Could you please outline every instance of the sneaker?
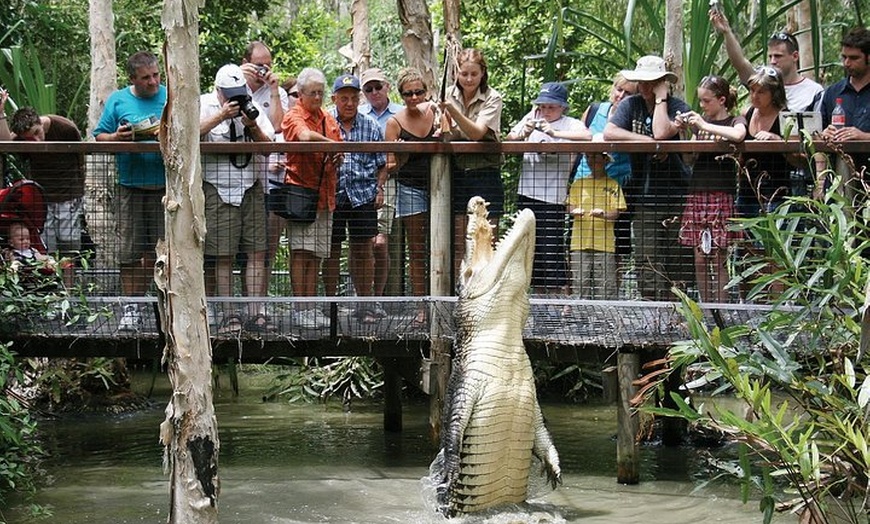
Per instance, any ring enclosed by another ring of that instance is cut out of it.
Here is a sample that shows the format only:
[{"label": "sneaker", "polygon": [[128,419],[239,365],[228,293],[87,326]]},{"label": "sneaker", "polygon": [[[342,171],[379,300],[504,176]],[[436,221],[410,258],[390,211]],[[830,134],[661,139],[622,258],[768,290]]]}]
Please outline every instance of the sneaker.
[{"label": "sneaker", "polygon": [[118,331],[139,331],[142,326],[142,319],[140,313],[138,304],[128,304],[124,306],[124,312],[118,326]]},{"label": "sneaker", "polygon": [[373,306],[369,308],[371,313],[376,317],[380,318],[384,318],[388,316],[387,311],[383,307],[382,302],[375,302]]}]

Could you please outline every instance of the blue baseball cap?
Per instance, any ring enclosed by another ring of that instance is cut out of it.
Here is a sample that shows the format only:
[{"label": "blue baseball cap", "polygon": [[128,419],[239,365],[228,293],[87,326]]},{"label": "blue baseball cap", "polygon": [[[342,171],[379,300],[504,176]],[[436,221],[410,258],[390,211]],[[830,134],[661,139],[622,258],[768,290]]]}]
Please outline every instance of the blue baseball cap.
[{"label": "blue baseball cap", "polygon": [[340,76],[334,81],[332,94],[334,94],[341,89],[347,88],[351,88],[359,91],[361,90],[360,83],[359,79],[355,76],[350,74],[345,74]]},{"label": "blue baseball cap", "polygon": [[568,93],[566,88],[562,83],[554,82],[544,83],[541,88],[539,96],[532,102],[537,105],[544,104],[558,104],[564,107],[568,107]]}]

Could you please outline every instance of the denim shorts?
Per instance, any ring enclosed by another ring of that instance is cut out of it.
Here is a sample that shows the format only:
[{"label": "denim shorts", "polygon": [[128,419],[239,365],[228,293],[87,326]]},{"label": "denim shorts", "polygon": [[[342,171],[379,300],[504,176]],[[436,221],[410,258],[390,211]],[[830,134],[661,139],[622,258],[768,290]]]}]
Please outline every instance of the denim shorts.
[{"label": "denim shorts", "polygon": [[427,190],[407,186],[399,182],[397,185],[396,217],[405,217],[428,212],[429,194]]}]

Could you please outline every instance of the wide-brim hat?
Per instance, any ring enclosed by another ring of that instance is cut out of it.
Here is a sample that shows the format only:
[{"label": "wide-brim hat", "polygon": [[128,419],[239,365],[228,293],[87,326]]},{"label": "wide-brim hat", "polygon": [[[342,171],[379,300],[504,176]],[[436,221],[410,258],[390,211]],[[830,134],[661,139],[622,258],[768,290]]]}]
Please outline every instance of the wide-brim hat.
[{"label": "wide-brim hat", "polygon": [[545,104],[558,104],[564,107],[568,107],[568,93],[566,88],[563,84],[556,82],[551,82],[543,84],[538,96],[532,103],[538,105]]},{"label": "wide-brim hat", "polygon": [[649,55],[640,58],[637,62],[635,70],[625,70],[621,71],[622,76],[628,81],[637,82],[644,82],[655,81],[665,79],[670,82],[677,82],[677,76],[673,73],[667,70],[666,63],[662,58],[653,55]]}]

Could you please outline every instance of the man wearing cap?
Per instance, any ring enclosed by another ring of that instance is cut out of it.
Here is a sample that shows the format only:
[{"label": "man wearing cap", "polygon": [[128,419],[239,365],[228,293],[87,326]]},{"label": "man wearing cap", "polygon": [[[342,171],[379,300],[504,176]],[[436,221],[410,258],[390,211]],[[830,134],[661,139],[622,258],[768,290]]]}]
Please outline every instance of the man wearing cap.
[{"label": "man wearing cap", "polygon": [[[115,156],[118,176],[115,199],[117,204],[116,220],[120,249],[119,257],[121,292],[126,296],[140,296],[146,293],[153,279],[156,242],[164,237],[164,209],[162,201],[165,194],[165,169],[160,153],[120,153]],[[100,120],[93,132],[96,141],[126,141],[141,140],[138,135],[134,136],[133,126],[147,125],[151,122],[158,122],[166,102],[167,90],[161,83],[158,59],[153,53],[143,51],[132,54],[127,60],[126,69],[130,85],[112,93],[106,101]],[[124,305],[124,312],[118,327],[119,331],[136,331],[143,325],[138,304],[132,303]]]},{"label": "man wearing cap", "polygon": [[[800,52],[797,40],[791,33],[780,31],[772,34],[767,43],[767,52],[768,64],[781,72],[786,93],[787,104],[789,111],[812,111],[818,107],[824,89],[821,85],[809,78],[805,77],[798,72]],[[714,27],[724,38],[726,50],[730,61],[740,77],[741,82],[745,85],[750,77],[755,73],[756,69],[745,56],[727,18],[720,9],[711,9],[709,13],[710,20]]]},{"label": "man wearing cap", "polygon": [[[217,296],[233,296],[232,268],[238,250],[247,253],[248,266],[244,276],[247,295],[262,296],[266,295],[264,267],[266,247],[264,195],[260,178],[267,157],[262,154],[239,153],[203,155],[203,186],[207,231],[204,254],[215,258],[214,268],[207,271],[213,294]],[[200,136],[203,142],[272,142],[274,135],[274,129],[264,108],[253,102],[256,115],[244,103],[245,97],[251,105],[250,95],[244,73],[238,65],[228,64],[219,69],[215,78],[214,90],[201,96]],[[262,311],[262,304],[251,303],[247,329],[258,332],[273,329]],[[224,317],[221,330],[231,332],[242,328],[242,319],[232,314]]]},{"label": "man wearing cap", "polygon": [[[384,293],[390,268],[389,243],[389,236],[392,232],[392,226],[395,215],[395,207],[397,192],[396,181],[388,178],[384,186],[384,204],[378,211],[378,233],[373,240],[373,248],[375,280],[375,287],[374,294],[381,297]],[[361,75],[361,86],[367,102],[359,107],[359,112],[375,119],[384,133],[388,119],[403,109],[403,105],[391,102],[389,95],[391,84],[380,68],[368,68]],[[375,304],[374,309],[380,317],[387,314],[379,304]]]},{"label": "man wearing cap", "polygon": [[[627,200],[635,204],[634,228],[635,248],[634,256],[638,270],[638,287],[643,298],[658,300],[671,299],[670,288],[674,285],[684,285],[693,274],[692,254],[677,242],[682,205],[687,188],[687,170],[679,154],[632,154],[632,179],[624,189]],[[690,111],[689,106],[682,100],[670,95],[671,83],[676,81],[676,75],[668,71],[662,58],[655,56],[645,56],[639,59],[635,69],[622,71],[622,75],[629,81],[638,82],[638,93],[627,98],[620,103],[604,130],[604,139],[610,141],[637,141],[678,140],[680,130],[674,120],[678,114]]]},{"label": "man wearing cap", "polygon": [[[374,261],[372,251],[372,240],[378,233],[377,210],[383,205],[383,190],[387,175],[386,166],[386,154],[382,152],[372,153],[346,152],[338,169],[338,183],[336,191],[336,207],[334,212],[330,254],[324,268],[324,282],[327,295],[336,295],[337,289],[341,244],[347,237],[349,242],[349,270],[358,296],[372,296],[374,289]],[[346,74],[338,77],[333,84],[332,100],[335,105],[331,113],[338,122],[343,142],[364,142],[383,141],[383,132],[375,120],[359,112],[360,81],[356,76]],[[357,318],[365,323],[376,322],[378,315],[371,305],[362,305],[357,311]]]},{"label": "man wearing cap", "polygon": [[[568,281],[565,237],[564,233],[565,221],[564,203],[567,195],[568,181],[575,154],[525,152],[523,158],[523,167],[518,186],[517,209],[528,208],[535,212],[536,220],[536,242],[532,284],[536,293],[563,294]],[[554,82],[544,84],[533,103],[536,107],[521,119],[509,132],[507,140],[523,140],[533,143],[559,142],[574,139],[591,139],[591,135],[578,119],[564,115],[568,107],[568,91],[563,84]]]}]

